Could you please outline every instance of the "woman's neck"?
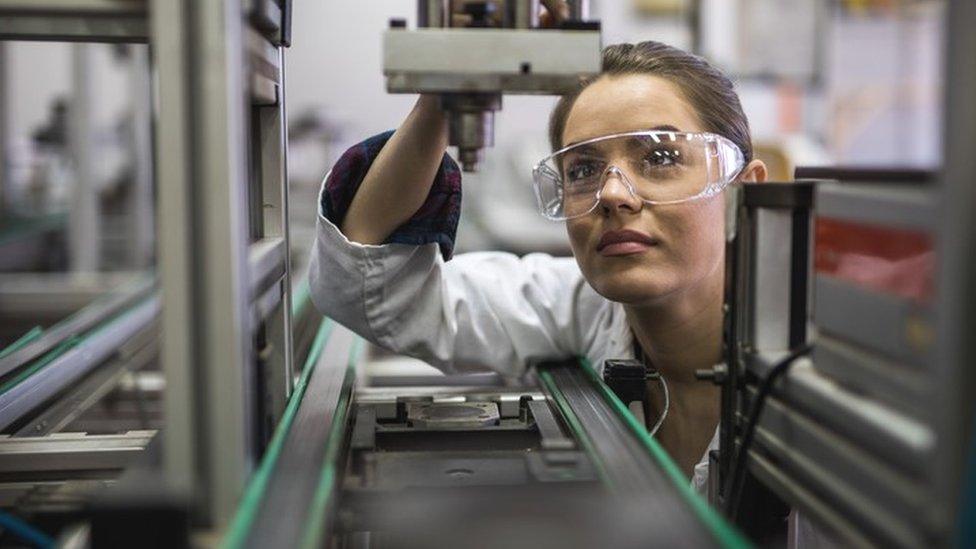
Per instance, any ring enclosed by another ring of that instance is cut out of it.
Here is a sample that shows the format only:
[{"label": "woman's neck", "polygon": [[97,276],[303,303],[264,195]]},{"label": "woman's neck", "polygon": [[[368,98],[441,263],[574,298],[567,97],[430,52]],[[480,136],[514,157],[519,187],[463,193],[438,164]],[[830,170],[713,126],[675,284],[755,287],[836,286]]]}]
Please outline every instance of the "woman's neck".
[{"label": "woman's neck", "polygon": [[718,268],[698,284],[649,305],[625,305],[628,322],[640,346],[650,363],[663,373],[670,383],[694,383],[694,370],[711,366],[721,360],[722,307],[723,301],[724,274],[722,269]]}]

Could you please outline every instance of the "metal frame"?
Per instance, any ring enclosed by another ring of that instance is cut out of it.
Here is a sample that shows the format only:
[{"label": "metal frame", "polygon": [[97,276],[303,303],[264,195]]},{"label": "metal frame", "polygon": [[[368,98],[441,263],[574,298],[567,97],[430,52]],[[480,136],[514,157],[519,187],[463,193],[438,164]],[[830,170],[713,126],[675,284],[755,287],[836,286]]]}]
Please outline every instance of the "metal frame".
[{"label": "metal frame", "polygon": [[[286,174],[286,131],[282,43],[287,44],[290,3],[231,0],[0,0],[0,40],[43,40],[89,42],[150,42],[157,106],[152,138],[134,144],[138,154],[148,157],[147,146],[152,142],[159,213],[156,220],[162,313],[162,365],[166,376],[164,468],[170,487],[199,501],[197,523],[219,529],[227,522],[271,430],[280,417],[293,385],[288,214]],[[139,173],[140,191],[133,201],[144,206],[153,174]],[[134,84],[149,82],[145,62],[133,67]],[[82,164],[90,157],[82,138],[75,155]],[[75,76],[80,85],[90,76],[80,63]],[[266,34],[262,35],[245,22],[245,15]],[[143,237],[147,221],[132,228]],[[80,138],[84,119],[73,125]],[[70,360],[73,367],[90,362]],[[148,126],[137,137],[149,137]],[[94,254],[76,254],[79,261]]]},{"label": "metal frame", "polygon": [[285,406],[293,384],[289,252],[286,186],[286,129],[282,49],[244,25],[240,0],[157,0],[152,3],[151,29],[155,66],[160,76],[156,151],[159,198],[159,257],[163,294],[163,366],[170,384],[166,397],[165,467],[174,485],[202,499],[200,520],[219,530],[228,521],[249,476]]}]

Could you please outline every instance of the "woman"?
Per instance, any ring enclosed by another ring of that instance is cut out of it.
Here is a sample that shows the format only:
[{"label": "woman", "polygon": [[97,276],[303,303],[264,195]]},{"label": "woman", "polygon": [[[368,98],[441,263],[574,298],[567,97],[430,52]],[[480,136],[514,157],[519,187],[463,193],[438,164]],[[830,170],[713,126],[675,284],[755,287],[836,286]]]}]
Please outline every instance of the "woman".
[{"label": "woman", "polygon": [[[375,136],[346,153],[326,179],[310,276],[313,298],[321,311],[381,346],[425,360],[446,371],[488,367],[516,376],[534,359],[583,355],[599,370],[607,358],[642,358],[661,372],[670,389],[670,410],[655,436],[699,489],[705,484],[707,448],[718,443],[719,389],[694,379],[694,371],[721,361],[725,186],[735,181],[764,181],[765,164],[753,158],[747,121],[730,80],[702,59],[656,42],[609,46],[604,52],[602,73],[559,101],[552,114],[549,134],[554,154],[534,169],[536,189],[544,216],[565,221],[575,259],[558,259],[538,253],[521,258],[505,253],[466,253],[450,260],[460,201],[460,173],[447,154],[447,126],[436,97],[422,97],[396,133]],[[663,395],[657,384],[649,385],[648,423],[653,424],[663,411]]]}]

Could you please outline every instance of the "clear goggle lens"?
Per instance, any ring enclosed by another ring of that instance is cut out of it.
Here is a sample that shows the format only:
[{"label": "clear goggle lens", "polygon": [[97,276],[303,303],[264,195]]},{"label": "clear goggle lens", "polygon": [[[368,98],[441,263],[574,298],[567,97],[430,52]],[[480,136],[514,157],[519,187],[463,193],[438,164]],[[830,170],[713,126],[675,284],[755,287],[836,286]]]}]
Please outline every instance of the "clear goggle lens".
[{"label": "clear goggle lens", "polygon": [[594,209],[599,202],[608,174],[616,173],[634,196],[649,204],[673,204],[716,195],[735,179],[744,166],[744,158],[740,149],[728,139],[712,133],[690,133],[663,131],[640,131],[612,135],[584,141],[564,148],[543,159],[533,170],[534,187],[541,213],[549,219],[562,220],[585,215]]}]

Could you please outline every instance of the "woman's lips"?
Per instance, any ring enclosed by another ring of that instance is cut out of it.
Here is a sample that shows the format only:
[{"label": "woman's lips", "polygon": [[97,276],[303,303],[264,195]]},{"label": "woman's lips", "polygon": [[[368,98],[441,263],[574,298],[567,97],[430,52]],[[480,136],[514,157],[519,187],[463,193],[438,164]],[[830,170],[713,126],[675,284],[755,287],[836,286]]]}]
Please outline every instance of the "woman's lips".
[{"label": "woman's lips", "polygon": [[642,252],[658,244],[656,240],[650,236],[641,232],[632,230],[612,230],[604,233],[601,238],[597,246],[596,251],[604,256],[628,255]]}]

